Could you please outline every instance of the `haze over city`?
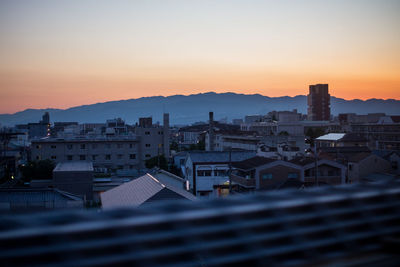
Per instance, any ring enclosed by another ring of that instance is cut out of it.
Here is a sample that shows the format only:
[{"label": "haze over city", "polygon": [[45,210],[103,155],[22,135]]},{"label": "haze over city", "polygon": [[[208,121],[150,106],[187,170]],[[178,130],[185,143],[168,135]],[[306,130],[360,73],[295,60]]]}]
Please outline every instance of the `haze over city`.
[{"label": "haze over city", "polygon": [[255,93],[273,97],[303,95],[307,93],[308,85],[321,82],[330,84],[330,95],[346,99],[367,99],[371,98],[400,99],[400,1],[373,1],[112,1],[0,1],[0,113],[11,113],[29,108],[64,108],[91,103],[158,95],[190,94],[212,91],[218,92]]}]

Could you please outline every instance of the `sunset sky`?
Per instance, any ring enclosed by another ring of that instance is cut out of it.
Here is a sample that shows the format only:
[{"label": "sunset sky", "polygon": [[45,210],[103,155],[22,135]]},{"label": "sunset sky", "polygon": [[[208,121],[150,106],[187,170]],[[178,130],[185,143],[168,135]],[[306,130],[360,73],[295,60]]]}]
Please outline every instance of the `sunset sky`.
[{"label": "sunset sky", "polygon": [[266,1],[188,1],[149,0],[143,1],[104,1],[98,0],[60,1],[0,0],[0,113],[12,113],[29,108],[65,108],[85,104],[158,95],[190,94],[213,91],[218,92],[257,93],[269,96],[308,94],[308,84],[329,83],[331,95],[347,99],[389,98],[400,99],[400,1],[374,0]]}]

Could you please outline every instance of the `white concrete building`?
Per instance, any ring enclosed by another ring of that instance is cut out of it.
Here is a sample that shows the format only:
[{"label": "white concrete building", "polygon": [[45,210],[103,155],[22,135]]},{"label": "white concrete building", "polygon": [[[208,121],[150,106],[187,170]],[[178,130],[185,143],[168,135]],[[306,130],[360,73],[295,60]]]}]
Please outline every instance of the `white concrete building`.
[{"label": "white concrete building", "polygon": [[[217,151],[211,152],[206,151],[202,152],[189,152],[186,157],[185,164],[185,178],[188,184],[189,189],[193,192],[194,195],[201,197],[216,197],[224,195],[228,193],[229,177],[229,163],[230,157],[228,152]],[[238,162],[255,156],[255,152],[247,151],[231,151],[231,162]]]}]

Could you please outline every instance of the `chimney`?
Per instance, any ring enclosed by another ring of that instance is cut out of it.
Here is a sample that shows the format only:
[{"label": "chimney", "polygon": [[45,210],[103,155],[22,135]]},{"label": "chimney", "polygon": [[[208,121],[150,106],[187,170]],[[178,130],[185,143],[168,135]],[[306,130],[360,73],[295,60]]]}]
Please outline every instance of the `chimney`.
[{"label": "chimney", "polygon": [[209,151],[214,151],[214,125],[213,112],[209,112]]}]

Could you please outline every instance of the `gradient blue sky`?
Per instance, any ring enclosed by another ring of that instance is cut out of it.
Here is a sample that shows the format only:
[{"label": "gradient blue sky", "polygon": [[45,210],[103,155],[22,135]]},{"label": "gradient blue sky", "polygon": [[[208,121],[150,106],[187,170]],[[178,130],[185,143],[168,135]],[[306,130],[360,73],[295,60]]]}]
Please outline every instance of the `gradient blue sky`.
[{"label": "gradient blue sky", "polygon": [[27,108],[63,108],[83,104],[156,95],[189,94],[210,91],[223,92],[256,93],[273,96],[306,94],[310,83],[329,83],[332,95],[348,99],[359,98],[400,98],[400,1],[379,0],[283,1],[96,1],[0,1],[0,113],[13,112]]}]

